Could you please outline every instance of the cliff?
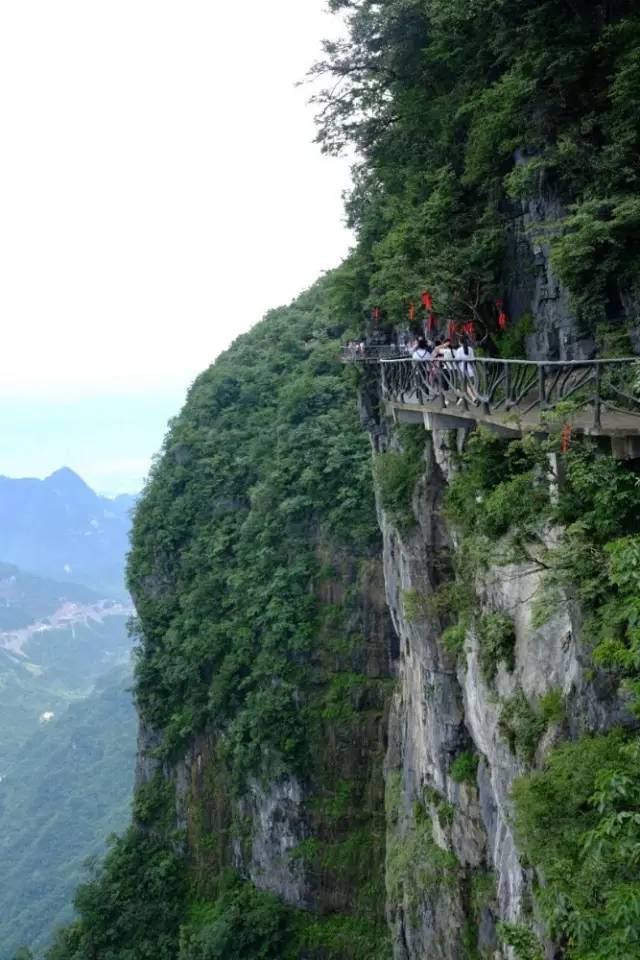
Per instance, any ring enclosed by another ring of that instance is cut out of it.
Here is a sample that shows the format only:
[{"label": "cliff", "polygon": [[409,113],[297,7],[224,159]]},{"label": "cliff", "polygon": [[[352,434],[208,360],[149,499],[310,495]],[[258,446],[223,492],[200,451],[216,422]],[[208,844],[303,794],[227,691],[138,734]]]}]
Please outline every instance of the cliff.
[{"label": "cliff", "polygon": [[[559,439],[507,442],[476,431],[425,432],[421,426],[397,428],[370,415],[376,383],[368,383],[365,421],[372,431],[387,600],[399,642],[385,774],[387,797],[386,913],[393,932],[393,960],[602,955],[588,952],[600,935],[603,942],[616,923],[598,903],[608,886],[584,896],[581,855],[561,833],[573,829],[585,840],[593,823],[591,800],[597,777],[608,773],[593,767],[608,752],[621,773],[627,762],[614,754],[627,739],[619,730],[636,728],[629,696],[609,658],[598,653],[596,621],[601,600],[588,595],[587,568],[571,569],[582,549],[593,551],[592,564],[603,559],[593,530],[576,532],[571,523],[589,525],[589,498],[594,496],[605,457],[584,448],[569,453],[561,482],[544,461]],[[610,495],[617,499],[632,480],[632,470],[608,461]],[[625,519],[611,516],[602,503],[604,527],[613,518],[608,533],[626,533],[638,523],[633,506]],[[549,854],[542,870],[532,851],[539,853],[540,831]],[[553,772],[564,760],[570,764],[560,791]],[[593,924],[586,935],[575,932],[576,912]],[[610,589],[605,565],[599,590]],[[580,483],[580,503],[569,503]],[[401,485],[396,478],[408,474],[413,480]]]},{"label": "cliff", "polygon": [[375,367],[359,375],[341,369],[334,356],[348,329],[338,326],[333,305],[349,274],[347,265],[248,334],[196,382],[181,414],[174,420],[137,512],[129,568],[138,613],[136,699],[141,720],[133,827],[115,843],[100,871],[76,896],[80,916],[49,951],[52,960],[102,956],[191,960],[274,958],[441,960],[622,957],[638,933],[623,917],[634,912],[635,880],[625,853],[637,840],[636,642],[638,543],[637,481],[634,463],[620,463],[595,445],[577,438],[563,455],[557,433],[508,441],[476,429],[444,432],[394,424],[381,400]]},{"label": "cliff", "polygon": [[[313,71],[331,78],[321,94],[320,142],[329,152],[354,145],[359,158],[347,211],[359,241],[350,259],[288,307],[273,312],[199,377],[169,432],[137,511],[128,575],[138,611],[136,697],[141,723],[134,823],[78,897],[79,921],[59,937],[49,960],[427,960],[626,960],[639,954],[637,860],[640,847],[637,716],[640,691],[640,546],[636,463],[615,461],[603,446],[576,438],[563,450],[553,422],[539,435],[508,441],[476,429],[445,432],[395,424],[381,400],[377,375],[342,371],[336,361],[340,343],[362,335],[370,314],[401,328],[428,291],[440,319],[471,328],[481,343],[504,356],[580,358],[627,351],[637,337],[638,268],[637,199],[638,22],[632,4],[393,0],[384,4],[335,0],[330,7],[346,11],[348,34]],[[496,299],[508,305],[507,330],[497,323]]]}]

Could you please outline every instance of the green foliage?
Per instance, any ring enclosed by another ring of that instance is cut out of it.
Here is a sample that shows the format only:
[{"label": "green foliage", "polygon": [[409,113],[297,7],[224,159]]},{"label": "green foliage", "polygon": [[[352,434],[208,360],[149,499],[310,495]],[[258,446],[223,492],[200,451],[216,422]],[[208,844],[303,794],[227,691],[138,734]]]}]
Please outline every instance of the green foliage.
[{"label": "green foliage", "polygon": [[[568,212],[549,225],[544,241],[551,243],[555,268],[570,289],[579,312],[588,319],[619,309],[619,289],[638,291],[640,254],[638,231],[640,72],[637,56],[640,16],[632,0],[612,4],[579,2],[559,6],[551,0],[504,3],[497,0],[395,0],[382,4],[335,1],[330,6],[347,14],[348,38],[326,44],[326,57],[311,73],[327,80],[317,96],[320,144],[330,153],[354,146],[360,158],[347,211],[358,235],[362,278],[359,287],[371,303],[382,303],[391,321],[402,322],[406,303],[426,287],[432,291],[439,315],[473,320],[475,312],[490,329],[495,322],[493,300],[510,282],[503,269],[512,202],[553,194]],[[504,340],[507,354],[520,353],[521,344],[509,334]]]},{"label": "green foliage", "polygon": [[486,683],[490,683],[494,680],[499,662],[504,662],[509,670],[513,670],[515,663],[515,644],[516,638],[513,618],[505,614],[499,613],[488,613],[478,619],[476,626],[477,633],[480,644],[480,664],[482,676]]},{"label": "green foliage", "polygon": [[60,931],[53,945],[46,955],[47,960],[94,960],[99,957],[109,960],[176,960],[179,923],[184,914],[186,890],[184,870],[177,855],[162,841],[132,827],[121,839],[115,839],[102,867],[96,871],[93,879],[78,888],[75,899],[79,919],[67,929]]},{"label": "green foliage", "polygon": [[129,580],[139,615],[135,697],[144,717],[164,735],[164,752],[176,750],[209,721],[226,730],[227,758],[239,787],[250,773],[308,769],[313,760],[308,726],[320,710],[324,693],[313,668],[315,638],[346,632],[338,623],[331,629],[313,585],[321,592],[324,563],[319,544],[332,541],[334,554],[346,549],[356,557],[368,557],[377,542],[368,446],[357,420],[353,391],[334,357],[346,323],[332,309],[349,263],[320,282],[290,307],[272,313],[248,335],[242,338],[194,383],[183,412],[174,420],[137,511],[129,563]]},{"label": "green foliage", "polygon": [[467,629],[467,625],[466,621],[462,621],[454,625],[446,628],[441,635],[441,642],[443,647],[447,652],[454,653],[461,653],[464,647]]},{"label": "green foliage", "polygon": [[[405,903],[408,908],[410,917],[415,919],[419,903],[425,896],[455,885],[460,880],[460,866],[454,854],[438,846],[434,841],[432,822],[423,805],[417,801],[408,817],[401,808],[401,776],[396,770],[387,774],[385,798],[385,806],[388,830],[387,837],[386,881],[388,897],[393,904]],[[428,789],[425,793],[426,802],[435,806],[438,817],[442,813],[445,826],[452,821],[453,809],[437,791]]]},{"label": "green foliage", "polygon": [[[295,959],[301,956],[317,956],[325,957],[329,960],[360,960],[365,957],[369,960],[388,960],[391,948],[389,934],[386,924],[379,922],[375,924],[364,918],[334,915],[314,921],[310,919],[299,936],[300,947]],[[281,960],[286,960],[286,953]]]},{"label": "green foliage", "polygon": [[457,756],[451,764],[450,775],[455,782],[464,783],[475,784],[479,759],[479,755],[472,751],[464,751]]},{"label": "green foliage", "polygon": [[152,778],[137,788],[134,796],[133,815],[135,822],[144,827],[163,831],[166,835],[170,830],[175,820],[175,790],[172,783],[163,776],[159,770]]},{"label": "green foliage", "polygon": [[429,595],[415,588],[411,588],[402,592],[401,596],[404,616],[409,623],[416,623],[427,619],[432,611],[432,607]]},{"label": "green foliage", "polygon": [[526,358],[526,341],[527,337],[535,332],[535,322],[532,314],[524,314],[518,321],[507,328],[499,339],[498,346],[498,350],[499,356],[505,359],[519,359]]},{"label": "green foliage", "polygon": [[545,718],[531,706],[521,688],[511,698],[504,702],[499,719],[499,729],[501,734],[507,741],[512,751],[528,764],[532,763],[540,739],[546,727]]},{"label": "green foliage", "polygon": [[10,952],[24,942],[38,952],[48,943],[54,926],[71,921],[74,888],[86,877],[86,860],[103,856],[106,836],[125,827],[130,817],[136,734],[136,720],[129,690],[132,681],[130,669],[120,668],[100,679],[90,697],[70,705],[66,711],[42,728],[26,742],[0,782],[0,855],[4,882],[0,886],[0,958],[9,960]]},{"label": "green foliage", "polygon": [[562,691],[558,689],[551,689],[540,698],[539,708],[543,719],[547,725],[562,723],[566,717],[566,707]]},{"label": "green foliage", "polygon": [[565,221],[563,235],[553,244],[552,263],[564,281],[574,293],[574,299],[584,316],[595,320],[604,316],[603,306],[609,300],[611,276],[617,276],[625,287],[637,290],[639,281],[637,232],[640,225],[640,199],[622,194],[611,196],[601,194],[575,205]]},{"label": "green foliage", "polygon": [[285,905],[275,896],[258,890],[250,884],[231,879],[226,885],[216,903],[199,910],[192,910],[193,920],[182,928],[178,960],[245,960],[249,957],[259,960],[286,960],[298,956],[291,948],[295,911]]},{"label": "green foliage", "polygon": [[516,827],[519,845],[531,862],[541,869],[545,881],[536,894],[538,903],[553,933],[566,941],[568,960],[625,960],[639,952],[640,940],[636,918],[640,903],[637,863],[640,846],[640,744],[619,731],[606,736],[586,737],[576,743],[566,743],[556,747],[547,759],[543,770],[521,778],[513,788],[516,813]]},{"label": "green foliage", "polygon": [[416,523],[412,508],[412,500],[417,482],[424,472],[425,466],[423,452],[426,434],[422,426],[402,428],[400,432],[403,448],[402,452],[389,451],[376,456],[374,471],[382,505],[402,534],[407,534]]},{"label": "green foliage", "polygon": [[520,924],[500,923],[498,929],[499,935],[504,943],[513,949],[515,956],[518,960],[544,960],[544,952],[537,937],[535,935],[532,930],[525,926]]},{"label": "green foliage", "polygon": [[490,543],[507,536],[513,542],[520,544],[536,537],[548,516],[550,503],[548,485],[544,471],[545,459],[544,451],[534,438],[528,437],[510,442],[479,429],[470,437],[462,459],[461,467],[447,490],[445,508],[448,518],[467,536]]},{"label": "green foliage", "polygon": [[191,904],[188,922],[182,927],[178,960],[282,960],[298,960],[303,956],[321,956],[327,960],[357,960],[365,956],[374,960],[387,960],[389,953],[388,933],[381,924],[353,916],[332,916],[319,918],[286,905],[274,895],[262,891],[232,875],[225,879],[220,895],[214,904]]}]

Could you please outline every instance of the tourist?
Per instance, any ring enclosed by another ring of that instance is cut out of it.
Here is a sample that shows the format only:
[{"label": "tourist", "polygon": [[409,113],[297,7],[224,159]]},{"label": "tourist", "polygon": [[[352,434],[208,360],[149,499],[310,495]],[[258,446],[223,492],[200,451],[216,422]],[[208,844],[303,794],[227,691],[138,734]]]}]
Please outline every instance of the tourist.
[{"label": "tourist", "polygon": [[450,340],[447,338],[441,342],[440,346],[436,349],[435,359],[442,361],[442,390],[447,391],[452,388],[455,369],[454,354]]},{"label": "tourist", "polygon": [[[473,348],[470,344],[468,336],[463,333],[460,343],[455,352],[455,358],[457,362],[458,371],[465,393],[473,403],[477,403],[477,396],[474,386],[476,374],[475,367],[475,356]],[[460,397],[457,403],[462,404],[464,398]]]},{"label": "tourist", "polygon": [[431,359],[432,355],[424,338],[419,337],[412,351],[412,359],[416,361],[427,361]]}]

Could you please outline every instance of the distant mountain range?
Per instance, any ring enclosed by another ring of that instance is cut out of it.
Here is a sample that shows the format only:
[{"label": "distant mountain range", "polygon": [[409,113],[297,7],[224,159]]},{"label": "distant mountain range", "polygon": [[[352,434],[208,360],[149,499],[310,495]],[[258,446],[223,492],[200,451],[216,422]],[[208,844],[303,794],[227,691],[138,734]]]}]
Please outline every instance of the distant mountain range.
[{"label": "distant mountain range", "polygon": [[62,468],[44,479],[14,479],[0,476],[0,561],[16,565],[23,570],[64,583],[80,583],[113,597],[124,597],[124,560],[128,546],[130,515],[135,503],[135,496],[124,495],[111,499],[97,495],[73,470]]}]

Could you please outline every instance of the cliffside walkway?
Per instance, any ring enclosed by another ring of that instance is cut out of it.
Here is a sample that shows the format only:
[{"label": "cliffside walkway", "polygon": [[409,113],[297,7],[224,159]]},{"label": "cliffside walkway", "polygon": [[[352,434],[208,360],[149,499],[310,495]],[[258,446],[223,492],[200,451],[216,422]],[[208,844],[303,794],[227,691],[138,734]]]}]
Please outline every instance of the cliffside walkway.
[{"label": "cliffside walkway", "polygon": [[614,455],[626,458],[640,457],[640,358],[582,361],[536,361],[477,358],[473,362],[449,361],[414,361],[399,347],[378,347],[357,351],[349,347],[342,351],[342,362],[379,365],[383,397],[395,418],[401,422],[424,422],[426,427],[446,429],[470,425],[469,421],[480,422],[505,435],[517,435],[531,431],[545,432],[554,424],[570,424],[572,431],[589,435],[611,437]]}]

